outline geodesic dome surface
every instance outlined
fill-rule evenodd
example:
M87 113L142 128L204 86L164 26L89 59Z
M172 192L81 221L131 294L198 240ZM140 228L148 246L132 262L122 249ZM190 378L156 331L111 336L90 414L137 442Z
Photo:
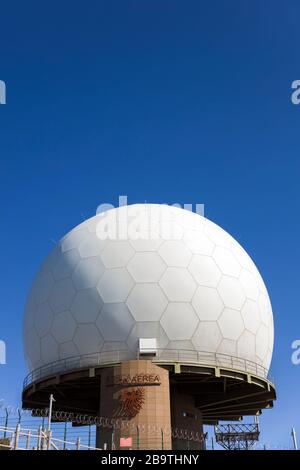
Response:
M268 369L271 361L274 329L271 305L265 285L256 267L244 249L223 229L200 215L172 206L143 204L112 209L87 220L68 233L49 254L38 271L29 294L24 316L24 339L26 359L30 370L69 357L104 351L127 351L136 357L139 338L156 338L158 348L185 351L191 350L225 354L251 361Z

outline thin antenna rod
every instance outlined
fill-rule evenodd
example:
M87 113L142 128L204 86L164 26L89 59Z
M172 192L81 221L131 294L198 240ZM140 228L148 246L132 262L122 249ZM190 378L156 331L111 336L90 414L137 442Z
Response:
M293 426L291 434L293 439L294 450L298 450L298 448L296 434L295 428Z

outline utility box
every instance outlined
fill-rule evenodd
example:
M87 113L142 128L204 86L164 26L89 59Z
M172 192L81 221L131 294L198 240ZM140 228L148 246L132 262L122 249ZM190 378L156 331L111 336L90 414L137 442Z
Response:
M157 354L157 342L156 338L139 338L139 355L142 356L156 356Z

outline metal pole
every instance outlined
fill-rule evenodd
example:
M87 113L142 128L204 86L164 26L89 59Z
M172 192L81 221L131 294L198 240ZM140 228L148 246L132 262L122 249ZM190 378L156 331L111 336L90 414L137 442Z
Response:
M89 425L88 430L88 447L92 446L91 445L91 425Z
M51 394L50 397L49 401L49 405L48 422L48 433L51 429L51 425L52 411L53 402L55 401L53 394Z
M13 447L15 451L16 450L18 449L19 438L20 430L20 424L17 424L15 434L14 443Z
M163 451L164 449L164 437L163 430L161 427L161 447Z
M111 450L115 450L114 437L114 435L115 433L113 429L112 435L111 446Z
M298 448L296 434L295 428L293 426L292 431L292 433L291 433L293 441L294 449L294 450L298 450Z
M47 444L47 450L50 450L51 448L52 432L53 431L49 431L48 435Z
M40 426L38 430L37 443L37 449L35 450L41 450L41 445L42 431L42 427Z
M19 408L18 409L18 424L21 424L21 412Z
M5 409L6 416L5 423L4 429L5 427L4 436L2 437L6 438L6 432L8 425L8 419L9 413L7 407Z
M66 448L67 432L67 422L65 422L64 429L64 439L63 450L67 449Z
M26 450L28 450L30 446L30 439L31 431L29 430L27 434L26 443Z
M257 429L259 433L260 431L260 426L259 417L260 416L256 415L255 414L254 421L257 426Z
M140 448L140 439L139 432L139 428L137 425L137 450L141 449Z

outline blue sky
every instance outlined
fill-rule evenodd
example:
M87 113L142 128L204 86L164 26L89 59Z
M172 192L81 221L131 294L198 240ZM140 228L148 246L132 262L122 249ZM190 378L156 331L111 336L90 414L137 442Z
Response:
M300 208L299 187L299 142L300 106L292 105L290 98L292 80L300 79L299 44L299 2L222 0L205 1L88 1L17 2L13 0L1 4L0 52L0 78L7 84L7 105L0 107L1 282L0 309L0 338L7 343L7 366L0 366L0 398L11 404L19 404L22 380L26 373L23 357L21 329L24 302L34 273L54 242L71 228L95 213L97 205L103 202L117 203L118 194L127 194L129 202L205 203L206 216L223 227L239 240L253 258L265 279L273 305L275 322L275 348L272 367L278 393L274 410L265 412L262 419L263 441L274 445L290 445L290 427L294 424L300 433L300 410L298 404L300 368L291 364L291 342L300 337L299 301L300 225L297 220Z

